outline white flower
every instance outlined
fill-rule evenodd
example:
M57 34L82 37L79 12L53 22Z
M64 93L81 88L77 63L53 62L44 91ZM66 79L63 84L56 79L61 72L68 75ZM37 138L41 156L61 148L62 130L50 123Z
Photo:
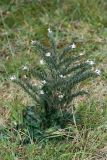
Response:
M63 95L62 95L57 96L61 99L65 96Z
M58 75L61 77L59 78L64 78L66 77L62 75Z
M76 48L76 46L73 42L73 44L68 47L72 47L70 48L74 49Z
M88 61L87 59L86 63L90 63L89 59Z
M85 62L91 65L94 65L96 63L94 61L88 60Z
M31 44L34 45L38 42L35 40L36 41L32 40L31 39Z
M51 33L52 33L51 29L49 28L48 27L48 32Z
M101 74L101 71L98 69L96 69L95 72L98 76L99 75Z
M71 75L72 74L68 74L67 77L70 77Z
M51 55L50 51L49 53L48 51L46 54L46 57L50 57Z
M45 84L46 84L46 80L43 80L42 83Z
M24 76L22 77L26 79L28 77L26 75L22 75Z
M15 75L14 75L10 77L10 80L13 81L17 79Z
M26 66L23 66L22 69L23 70L27 70L30 69Z
M43 59L41 59L40 62L41 65L45 64L44 63Z
M40 90L40 94L43 95L44 93L44 91L42 90Z
M36 83L32 83L32 86L38 86L38 84Z
M14 123L12 124L17 125L17 122L15 121L12 122Z
M44 84L40 84L35 86L39 87L38 88L38 89L42 89L43 85Z
M84 54L84 52L82 52L78 55L83 56Z
M90 61L90 65L94 65L95 63L92 61Z

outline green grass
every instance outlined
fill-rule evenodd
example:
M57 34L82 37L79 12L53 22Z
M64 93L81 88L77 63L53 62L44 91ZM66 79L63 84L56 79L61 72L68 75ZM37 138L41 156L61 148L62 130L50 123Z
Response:
M106 91L107 73L106 69L107 67L107 43L107 21L106 16L107 0L66 0L68 1L61 0L55 0L51 1L47 0L22 0L18 1L4 0L0 0L0 71L0 129L3 131L6 127L6 134L2 135L0 130L0 160L65 160L97 160L105 157L105 151L103 154L103 149L106 145L107 137L106 129L107 119L107 89ZM81 125L77 123L72 125L73 130L72 134L73 138L69 140L67 136L66 136L65 140L60 141L56 140L51 140L45 139L45 142L34 143L26 130L23 131L19 130L16 136L14 133L15 131L11 129L11 126L22 121L22 111L27 105L32 103L31 99L18 87L8 80L9 77L15 73L20 76L20 68L24 65L34 65L38 62L38 58L33 52L30 41L36 39L42 41L43 44L48 45L47 38L47 28L50 26L55 33L57 43L59 48L70 43L73 39L77 44L78 50L85 53L87 57L96 61L97 65L102 71L102 76L86 85L80 86L86 88L91 92L90 97L77 100L74 102L78 114L77 118L81 117ZM23 142L25 137L30 137L30 143L26 145L18 142ZM102 149L102 153L100 153L100 149Z

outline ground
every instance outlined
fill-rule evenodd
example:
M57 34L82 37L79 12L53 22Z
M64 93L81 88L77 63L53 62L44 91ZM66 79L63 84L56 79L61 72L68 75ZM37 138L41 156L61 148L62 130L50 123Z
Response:
M55 0L51 1L45 0L3 0L5 1L0 0L0 71L0 130L0 159L3 160L72 160L107 160L107 106L107 62L107 21L106 16L107 0L69 0L65 1ZM72 41L75 42L80 53L84 53L87 58L96 62L96 68L101 69L101 76L98 77L90 82L84 82L80 87L89 91L90 95L89 97L81 97L74 102L77 109L83 118L83 127L80 131L74 126L72 126L73 130L73 140L66 139L62 141L46 141L45 144L41 142L39 143L34 143L31 138L31 143L25 145L19 144L19 141L23 141L24 133L18 130L18 134L15 138L14 131L10 129L11 126L21 122L22 118L22 110L28 105L32 103L31 98L18 86L9 80L9 77L15 73L20 76L20 68L24 65L34 66L37 62L38 58L31 45L31 40L40 40L43 44L48 45L47 38L47 29L50 27L55 32L57 47L60 48L68 44ZM1 132L5 126L8 133L8 137L4 137ZM28 132L27 136L29 136Z

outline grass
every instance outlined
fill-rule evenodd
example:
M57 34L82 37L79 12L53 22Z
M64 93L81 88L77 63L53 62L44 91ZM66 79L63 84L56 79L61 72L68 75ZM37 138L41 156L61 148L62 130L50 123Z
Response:
M107 29L106 10L107 4L106 0L89 0L69 0L65 1L55 0L51 1L45 0L30 0L24 1L20 0L20 4L18 1L4 0L0 0L0 37L0 130L0 159L3 160L69 160L90 160L107 159L105 150L104 149L107 145L106 141L107 139L106 127L107 121L107 95L106 84L107 80L106 61L107 61L106 54L107 49L106 45L107 41L106 37L107 35ZM45 142L34 143L29 135L29 131L16 131L11 129L11 126L22 122L22 110L33 101L17 86L13 84L9 81L8 77L15 73L20 76L20 68L24 65L35 65L39 58L33 53L30 42L35 39L40 40L46 45L48 45L47 40L47 28L50 27L55 31L56 39L59 48L71 42L71 40L76 42L80 52L84 52L89 59L93 59L96 61L97 65L102 71L102 75L88 84L84 83L82 87L87 88L90 92L90 97L76 99L74 104L79 117L82 117L80 127L77 123L72 125L73 131L72 135L74 140L69 140L68 137L61 141L45 139ZM26 145L21 144L26 137L30 137L30 143ZM8 133L4 136L1 131ZM18 132L15 136L14 132Z

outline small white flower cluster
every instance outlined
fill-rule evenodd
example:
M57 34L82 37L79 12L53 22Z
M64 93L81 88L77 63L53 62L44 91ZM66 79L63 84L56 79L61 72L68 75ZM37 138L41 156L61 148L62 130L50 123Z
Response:
M97 69L95 71L93 67L92 69L96 74L96 75L100 76L101 74L101 70ZM91 60L87 60L86 63L92 66L95 65L95 62Z
M44 60L42 58L40 61L41 66L42 65L44 64Z
M91 60L87 60L86 63L92 66L96 63L95 62Z
M42 90L40 90L40 94L43 95L44 95L44 91Z
M52 31L49 27L48 29L48 32L51 33L52 33Z
M44 81L41 81L41 85L40 83L38 87L40 89L39 94L42 95L44 94L44 91L42 89L43 85L46 84L46 80L42 80Z
M43 85L46 84L46 80L44 80L40 82L39 80L39 82L33 81L32 80L31 85L34 86L38 87L38 89L42 89Z
M62 94L58 96L60 99L61 99L65 96Z
M101 74L101 70L97 69L96 68L95 72L99 77Z
M39 84L37 80L33 79L30 81L30 84L33 86L38 86Z
M42 84L46 84L46 80L44 80L43 79Z
M35 82L37 81L33 81L33 84L31 81L32 86L34 86L38 88L38 93L41 95L45 94L44 93L44 92L42 88L44 83L45 85L46 81L44 80L40 83Z
M49 53L48 51L45 56L48 57L52 56L51 55L50 51ZM43 59L41 59L40 62L41 65L45 65L43 64L45 63Z
M31 44L34 45L38 42L35 40L31 40Z
M78 55L82 56L86 53L82 52Z
M43 85L44 84L39 84L37 85L38 89L42 89Z
M28 66L22 66L22 70L29 70Z
M75 43L73 43L73 44L68 47L71 47L73 49L77 48L76 47Z
M50 51L49 53L48 51L46 54L46 57L50 57L51 55Z
M61 75L58 76L61 78L65 78L65 76L61 74Z
M14 75L10 77L11 82L12 81L14 81L18 78Z

